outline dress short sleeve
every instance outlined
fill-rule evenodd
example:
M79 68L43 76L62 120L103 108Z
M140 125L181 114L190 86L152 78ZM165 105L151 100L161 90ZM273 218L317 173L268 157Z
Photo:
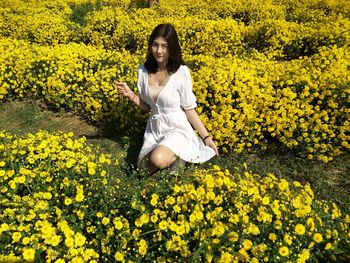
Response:
M144 75L145 69L144 65L140 65L137 70L138 80L137 79L137 84L138 94L143 101L145 101L145 79Z
M196 98L192 90L192 81L191 77L190 72L187 66L182 66L183 68L183 81L182 86L180 92L180 104L182 109L187 110L193 109L197 106L196 102Z

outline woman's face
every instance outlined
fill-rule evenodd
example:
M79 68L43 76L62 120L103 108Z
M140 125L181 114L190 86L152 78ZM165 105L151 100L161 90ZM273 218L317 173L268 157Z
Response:
M153 42L151 47L153 55L158 64L159 65L166 66L169 56L169 52L167 40L163 37L157 37Z

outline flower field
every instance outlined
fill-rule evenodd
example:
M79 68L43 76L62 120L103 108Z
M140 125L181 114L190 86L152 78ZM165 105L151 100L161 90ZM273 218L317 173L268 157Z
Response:
M303 185L296 181L290 183L271 174L264 177L245 170L233 173L216 166L206 170L200 169L171 183L165 178L132 193L122 180L118 162L113 163L110 156L93 151L83 139L72 139L73 134L39 132L25 136L17 136L3 131L0 135L0 190L2 197L0 204L2 208L0 230L1 262L46 261L53 262L176 262L186 260L193 262L276 262L288 260L298 262L314 261L318 259L344 260L349 256L350 216L342 213L335 203L316 200L309 184Z
M95 123L116 123L131 134L142 133L147 116L120 97L112 84L113 80L123 80L136 90L136 69L145 57L148 35L157 24L167 22L174 24L179 36L184 58L190 68L200 116L222 153L239 152L249 149L265 149L271 140L275 140L304 158L329 163L350 149L350 3L345 0L211 0L159 0L149 9L142 0L71 0L39 1L3 0L0 4L0 103L28 98L40 100L51 108L75 112ZM21 135L8 131L0 131L0 262L319 262L345 262L350 259L350 216L334 202L316 199L309 184L286 180L272 174L262 175L251 172L248 167L229 170L216 165L188 172L182 171L170 181L164 171L157 182L146 184L140 179L132 186L123 169L123 163L87 143L85 138L75 139L72 133L42 131Z
M205 1L192 1L188 5L185 1L180 5L171 1L161 1L153 8L142 8L142 1L61 1L32 2L30 6L18 1L2 1L0 28L0 102L11 98L36 97L57 108L74 109L93 121L109 121L118 120L121 127L131 127L130 132L140 131L145 119L139 111L130 108L119 96L111 84L116 79L123 80L135 87L137 66L144 58L149 33L156 24L163 22L172 22L177 28L186 60L191 68L201 117L223 152L238 151L253 147L264 148L267 140L272 137L306 157L328 162L349 148L349 43L350 39L349 4L345 1L272 1L261 4L250 1L226 0L216 4L213 0L203 6ZM78 11L86 15L82 18L76 15Z

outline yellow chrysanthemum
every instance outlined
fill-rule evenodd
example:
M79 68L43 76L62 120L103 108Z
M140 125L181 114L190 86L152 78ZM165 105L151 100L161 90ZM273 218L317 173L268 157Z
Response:
M284 246L283 246L279 248L279 254L284 257L287 257L289 255L289 251L288 247Z
M118 252L115 253L115 257L114 255L116 261L124 261L124 257L123 253L118 251Z
M318 233L315 233L313 237L313 240L317 243L319 243L323 241L323 237L322 234Z
M35 256L35 250L32 248L26 248L22 250L24 251L23 252L22 255L24 260L28 262L34 262Z

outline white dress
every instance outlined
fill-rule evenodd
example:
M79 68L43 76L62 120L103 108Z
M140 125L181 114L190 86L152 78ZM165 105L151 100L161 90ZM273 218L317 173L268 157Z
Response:
M184 161L196 163L204 162L215 156L215 151L204 144L201 138L197 136L188 120L184 110L194 109L197 105L195 96L192 91L192 82L189 70L187 66L181 65L179 69L171 75L167 82L158 95L156 101L151 97L148 82L148 72L144 65L140 65L138 69L138 78L137 87L140 98L148 104L151 108L151 115L148 120L144 136L144 141L138 159L138 166L146 155L156 147L160 145L166 146Z

